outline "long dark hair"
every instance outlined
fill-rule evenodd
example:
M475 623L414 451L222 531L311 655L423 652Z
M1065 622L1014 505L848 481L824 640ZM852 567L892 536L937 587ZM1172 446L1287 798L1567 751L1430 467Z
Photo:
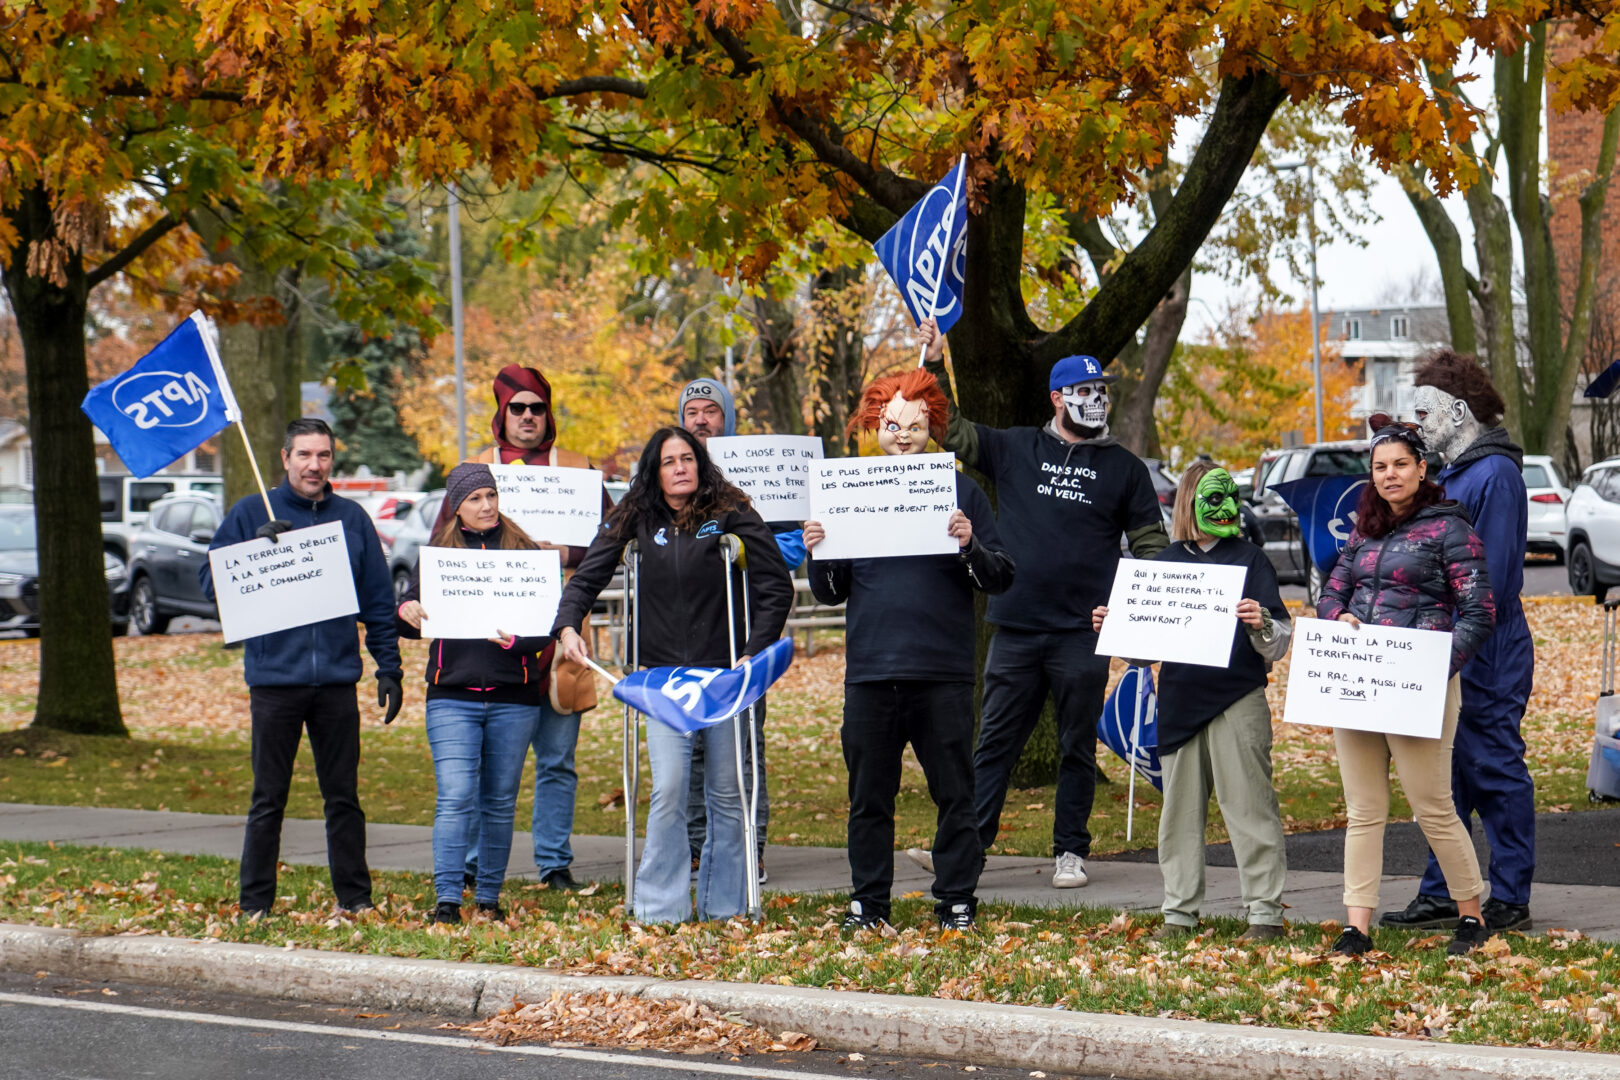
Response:
M1379 539L1427 507L1443 502L1446 498L1444 488L1426 477L1420 482L1413 500L1403 513L1397 516L1390 504L1378 492L1371 476L1359 499L1355 531L1365 538ZM1381 427L1374 437L1374 447L1387 442L1399 442L1421 463L1424 459L1424 448L1421 435L1413 431Z
M700 440L682 428L667 426L659 429L650 437L637 463L628 491L608 516L606 523L615 539L625 539L633 536L642 522L668 511L659 478L663 445L669 438L679 438L693 450L699 484L684 508L674 515L676 527L684 531L693 531L703 522L726 512L748 507L751 503L745 494L727 480L710 458Z

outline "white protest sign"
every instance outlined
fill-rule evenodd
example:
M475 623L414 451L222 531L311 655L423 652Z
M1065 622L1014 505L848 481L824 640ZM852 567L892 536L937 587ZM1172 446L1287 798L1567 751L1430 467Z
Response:
M1187 562L1124 559L1120 560L1107 605L1109 611L1096 646L1097 654L1137 659L1168 661L1225 668L1230 662L1236 619L1235 608L1242 598L1247 567Z
M282 532L274 545L261 538L210 550L209 557L220 620L227 643L359 613L359 608L342 523L332 523Z
M520 636L548 635L554 623L562 589L560 554L557 550L489 550L425 547L420 549L420 602L425 614L421 629L423 637L450 639L482 639L494 636L497 630Z
M1435 739L1441 736L1449 675L1451 636L1447 632L1406 629L1365 624L1358 629L1350 623L1301 618L1295 620L1284 720L1294 724L1335 727Z
M569 546L590 546L602 519L602 474L594 469L565 468L516 464L489 466L496 480L501 512L519 524L532 539Z
M756 435L747 436L711 437L706 444L707 451L726 477L749 496L755 509L765 521L804 521L809 517L808 486L811 462L823 458L823 444L817 436Z
M821 560L939 554L958 553L959 542L947 533L949 517L957 507L955 457L950 453L818 460L811 463L809 518L822 524L827 536L814 548L813 556Z

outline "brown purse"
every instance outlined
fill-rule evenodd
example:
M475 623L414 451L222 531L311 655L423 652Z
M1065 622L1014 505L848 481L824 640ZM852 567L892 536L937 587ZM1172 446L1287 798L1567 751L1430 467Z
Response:
M560 648L554 654L550 676L549 697L552 708L560 714L582 713L594 709L598 703L598 694L595 673L587 666L565 658Z

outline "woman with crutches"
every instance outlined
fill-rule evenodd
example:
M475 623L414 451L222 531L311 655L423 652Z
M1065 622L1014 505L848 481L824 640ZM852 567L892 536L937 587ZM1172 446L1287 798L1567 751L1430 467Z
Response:
M725 479L696 438L680 428L666 427L654 432L642 454L627 494L610 514L563 595L553 632L566 656L583 662L589 653L579 631L596 598L612 578L626 546L635 541L639 554L635 597L639 640L631 646L641 666L730 666L734 658L751 657L780 636L793 603L793 585L770 532L743 493ZM734 762L734 724L713 724L688 737L656 722L646 726L653 783L645 844L634 887L634 917L647 922L680 922L691 916L690 866L686 825L692 739L702 739L707 762ZM706 776L705 801L708 823L697 882L697 919L725 919L747 910L742 796L735 771L715 768ZM740 539L749 564L746 575L725 554L728 534ZM626 792L627 814L634 812L634 792Z

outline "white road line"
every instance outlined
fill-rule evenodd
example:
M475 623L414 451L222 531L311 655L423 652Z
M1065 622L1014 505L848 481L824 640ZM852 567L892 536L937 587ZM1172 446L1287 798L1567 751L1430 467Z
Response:
M539 1046L515 1045L501 1047L487 1040L244 1018L90 1001L67 1000L0 992L0 1002L18 1005L66 1009L219 1025L254 1030L269 1030L475 1050L551 1058L561 1058L612 1065L645 1067L706 1074L716 1076L760 1078L764 1080L849 1080L842 1075L741 1066L702 1061L683 1055L673 1055L667 1058Z

